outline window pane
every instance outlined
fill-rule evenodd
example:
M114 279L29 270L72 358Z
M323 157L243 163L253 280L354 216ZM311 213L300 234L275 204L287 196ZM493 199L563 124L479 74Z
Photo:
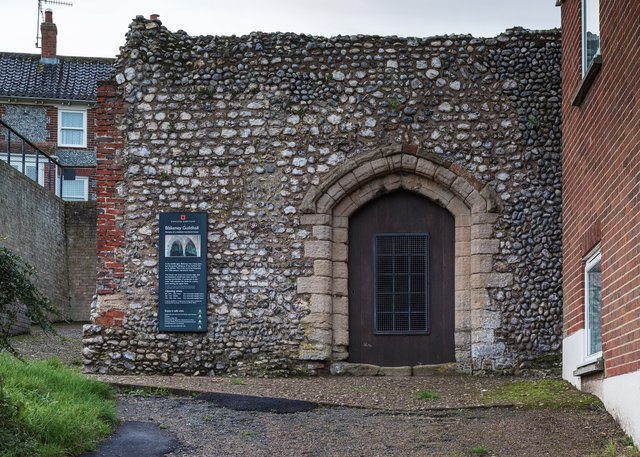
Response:
M427 332L429 328L428 280L429 234L381 234L375 236L375 295L374 302L376 317L376 332L383 333L400 333Z
M587 271L588 279L588 320L589 342L588 355L599 353L602 349L602 323L601 300L601 263L599 262Z
M85 187L88 181L84 180L63 180L63 199L69 201L83 201L86 199L85 194Z
M61 112L61 124L59 124L63 127L82 128L84 127L83 122L83 117L84 117L83 113Z
M37 181L37 176L36 169L35 165L27 165L25 168L25 174L30 178L35 181Z
M61 129L62 139L61 144L68 145L79 145L79 146L83 145L83 131L79 130L71 130Z
M599 0L584 0L583 4L585 9L584 16L584 29L583 36L585 52L585 72L589 67L595 55L599 54L600 44L599 17Z

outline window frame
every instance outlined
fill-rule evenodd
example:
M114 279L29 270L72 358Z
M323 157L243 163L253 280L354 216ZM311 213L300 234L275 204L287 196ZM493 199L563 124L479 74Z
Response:
M58 147L81 148L87 148L87 138L88 134L87 121L87 110L80 108L58 108ZM62 127L62 119L63 113L70 113L77 114L79 113L83 115L83 125L82 129L75 127ZM62 133L63 130L73 130L75 131L82 130L83 133L82 138L82 145L74 144L67 144L63 143L62 138L63 138Z
M373 284L374 288L373 295L374 300L373 307L373 335L429 335L431 332L431 321L430 317L431 311L431 290L430 271L431 237L429 232L412 233L378 233L373 235L374 265L374 273ZM425 241L424 289L424 300L425 328L418 330L379 330L378 321L379 300L378 283L380 277L378 269L378 245L377 240L382 237L399 237L401 236L416 236L423 237ZM396 294L393 290L393 310L390 314L394 320L394 328L397 314L406 314L403 312L396 312L395 307ZM411 312L412 305L410 303L407 313L409 321L409 328L411 325L411 314L420 314L415 312ZM406 275L409 277L415 276L409 270ZM385 276L390 276L395 279L396 275L395 271L392 275L385 274ZM395 259L395 251L390 257ZM409 290L406 295L412 295Z
M585 335L584 362L591 362L601 358L602 358L602 346L599 351L594 353L590 353L591 341L591 331L589 315L590 308L589 291L589 273L594 266L599 263L602 272L602 259L600 246L599 244L585 256L584 277L584 317L585 321L584 325L585 331ZM600 316L602 321L602 298L601 300ZM600 332L601 338L602 340L602 325L601 323ZM601 297L602 295L602 285L601 287Z
M89 177L85 176L77 176L72 180L63 180L62 191L61 198L65 201L89 201ZM70 200L65 197L64 193L66 188L64 183L70 181L84 181L83 192L83 200L74 199Z
M598 56L602 56L601 55L600 39L599 42L598 51L594 55L589 63L587 65L587 32L588 34L587 25L587 2L590 0L581 0L582 6L581 31L581 42L582 64L582 78L586 77L588 73L590 68ZM598 19L598 37L600 37L600 22ZM600 0L596 0L598 1L598 11L600 6ZM598 18L599 16L599 10L598 12Z

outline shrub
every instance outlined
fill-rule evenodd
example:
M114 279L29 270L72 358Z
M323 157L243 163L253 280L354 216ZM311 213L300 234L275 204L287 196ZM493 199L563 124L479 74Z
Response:
M14 352L9 343L10 330L17 320L21 308L17 305L23 305L27 318L47 331L55 333L51 325L50 317L60 317L60 313L38 289L34 282L37 276L34 267L22 261L20 257L5 247L0 247L0 349L5 349Z

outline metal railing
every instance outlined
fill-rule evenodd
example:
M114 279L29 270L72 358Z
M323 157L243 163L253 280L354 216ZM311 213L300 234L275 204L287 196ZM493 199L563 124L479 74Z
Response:
M0 159L12 166L23 174L36 182L56 195L62 198L63 190L64 173L65 167L61 165L59 161L52 157L0 119Z

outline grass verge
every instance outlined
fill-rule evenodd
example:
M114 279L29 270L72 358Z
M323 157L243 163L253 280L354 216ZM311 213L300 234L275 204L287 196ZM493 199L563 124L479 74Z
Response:
M0 376L3 380L3 388L0 394L0 457L17 457L37 455L52 457L78 454L94 449L97 442L112 433L117 422L115 403L112 399L112 388L106 384L85 377L79 373L64 366L58 360L34 361L26 364L6 353L0 353Z
M416 399L421 400L425 400L436 399L441 398L441 395L438 393L425 390L421 391L416 394Z
M625 438L616 440L610 438L604 443L602 451L596 454L592 454L591 457L640 457L640 452L636 446L634 446L633 441L628 437Z
M597 397L579 391L565 381L557 379L538 379L534 380L526 380L513 382L490 390L484 394L484 400L489 403L504 404L515 404L516 406L533 407L563 408L576 407L593 409L602 407L601 401Z

